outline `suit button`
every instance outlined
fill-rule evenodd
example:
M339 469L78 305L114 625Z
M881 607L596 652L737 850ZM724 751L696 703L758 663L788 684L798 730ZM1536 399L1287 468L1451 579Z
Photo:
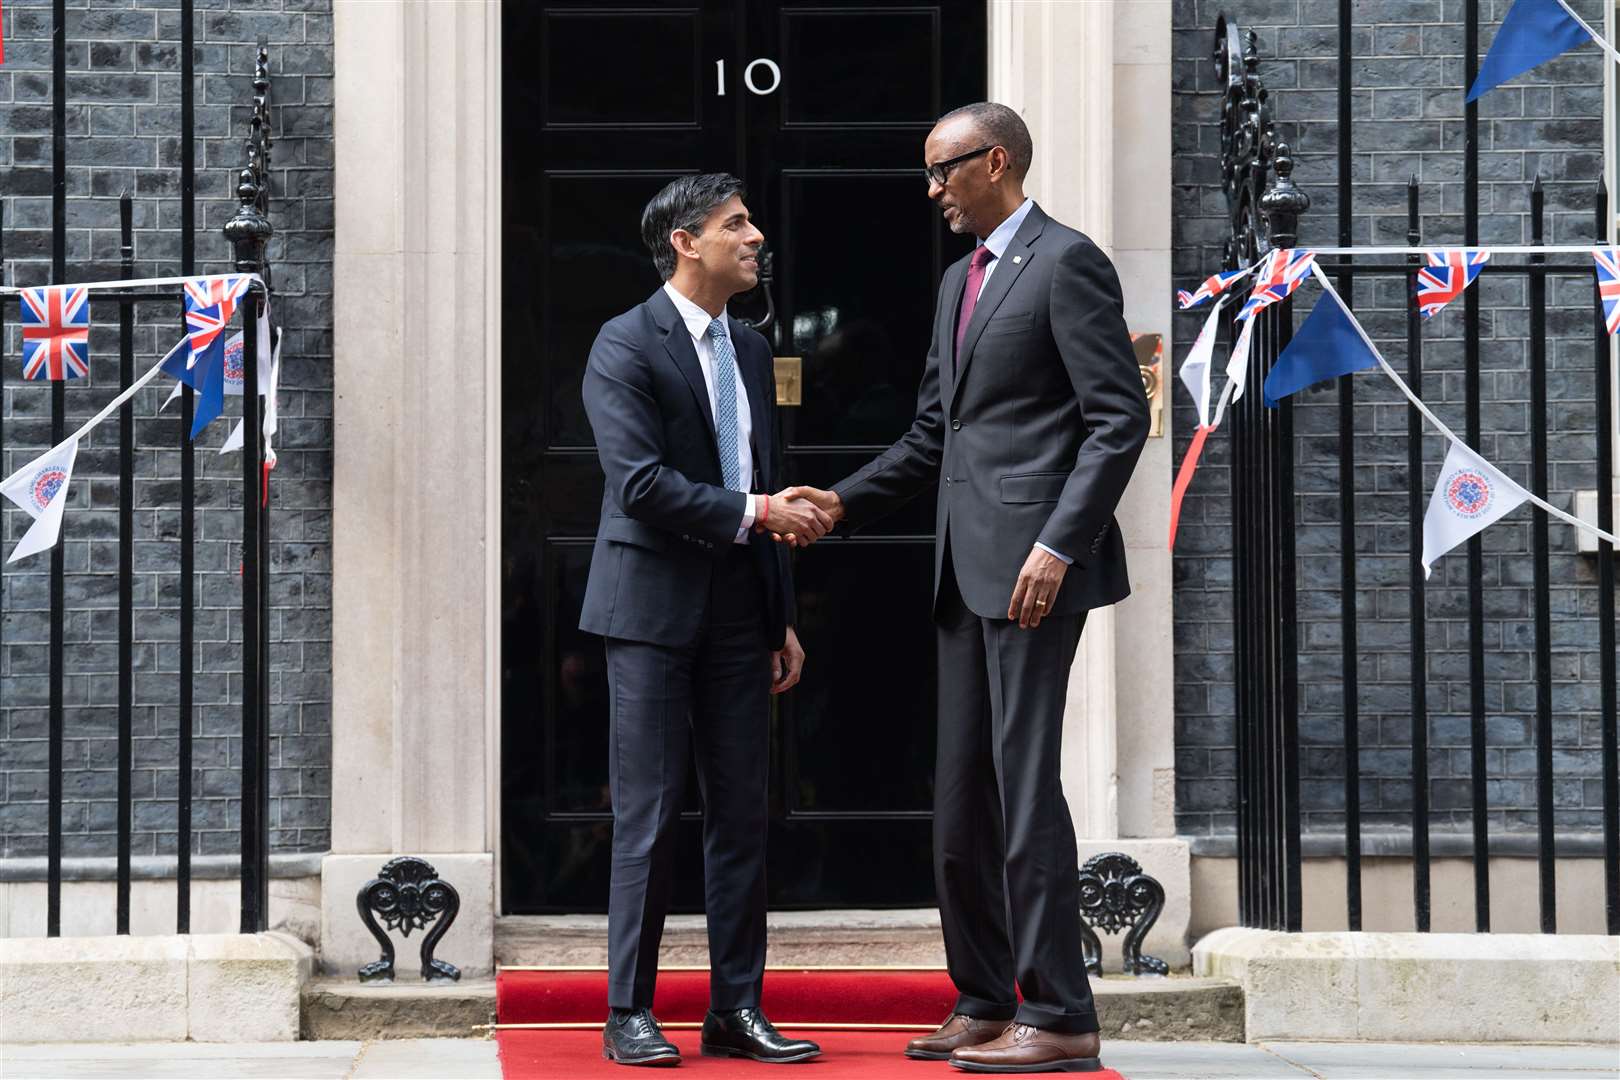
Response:
M690 541L691 537L687 534L682 534L683 541Z
M945 477L945 482L948 487L953 484L953 480L950 476Z
M960 420L952 420L951 426L953 431L957 431L961 430L962 424Z

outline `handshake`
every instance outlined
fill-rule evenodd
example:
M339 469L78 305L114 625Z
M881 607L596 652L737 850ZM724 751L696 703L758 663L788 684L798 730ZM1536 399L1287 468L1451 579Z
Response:
M756 496L755 532L769 532L775 541L799 547L806 547L827 534L845 516L842 500L835 492L795 485L772 496Z

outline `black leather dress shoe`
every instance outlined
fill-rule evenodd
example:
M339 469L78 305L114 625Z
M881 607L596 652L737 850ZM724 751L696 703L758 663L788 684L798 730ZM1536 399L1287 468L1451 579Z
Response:
M630 1010L613 1009L603 1030L603 1057L618 1064L651 1066L680 1064L679 1050L664 1037L656 1020L648 1007Z
M768 1063L786 1063L804 1061L818 1056L822 1050L816 1043L806 1040L792 1040L784 1038L758 1009L747 1008L725 1012L708 1011L703 1025L701 1039L702 1056L721 1057L741 1057Z

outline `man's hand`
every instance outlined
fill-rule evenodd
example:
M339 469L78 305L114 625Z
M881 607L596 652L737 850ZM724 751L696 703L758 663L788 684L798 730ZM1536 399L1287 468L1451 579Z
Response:
M779 694L791 688L799 682L804 664L805 656L794 629L791 625L787 630L783 649L771 653L772 694Z
M776 541L789 543L799 547L806 547L829 532L842 516L842 503L836 494L805 487L790 487L770 497L768 519L755 525L758 532L769 531Z
M790 487L771 497L769 522L756 525L756 531L771 531L774 540L805 548L843 519L844 514L841 498L834 492L803 486ZM827 528L821 534L808 538L803 534L795 531L790 524L778 524L778 511L779 499L782 505L816 509L828 522Z
M1020 573L1011 598L1007 618L1018 621L1020 628L1030 629L1038 626L1042 618L1050 612L1068 567L1064 562L1041 548L1035 547L1031 551Z

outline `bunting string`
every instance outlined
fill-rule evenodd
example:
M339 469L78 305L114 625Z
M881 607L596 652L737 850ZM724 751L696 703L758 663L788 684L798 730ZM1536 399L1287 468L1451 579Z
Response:
M1620 50L1608 41L1605 36L1591 26L1564 0L1557 0L1558 4L1571 19L1608 53L1613 60L1620 63Z
M1352 315L1348 321L1374 356L1386 376L1395 384L1411 405L1442 435L1451 443L1471 450L1465 441L1440 420L1413 391L1405 381L1387 361L1360 324ZM1555 507L1535 492L1525 489L1529 500L1551 515L1571 525L1589 532L1613 545L1620 545L1620 540L1594 525ZM1317 280L1334 301L1342 305L1343 301L1324 272L1318 268L1312 267Z
M245 277L251 282L256 282L263 288L265 283L258 273L237 274L176 276L139 279L117 279L80 283L69 283L73 288L92 290L115 289L128 289L168 285L182 285L194 282L224 282ZM38 288L42 286L2 285L0 289L0 295L19 294L31 288Z
M111 401L63 442L71 442L81 438L97 426L162 372L164 365L177 357L187 348L188 342L186 338L181 338L156 364Z

